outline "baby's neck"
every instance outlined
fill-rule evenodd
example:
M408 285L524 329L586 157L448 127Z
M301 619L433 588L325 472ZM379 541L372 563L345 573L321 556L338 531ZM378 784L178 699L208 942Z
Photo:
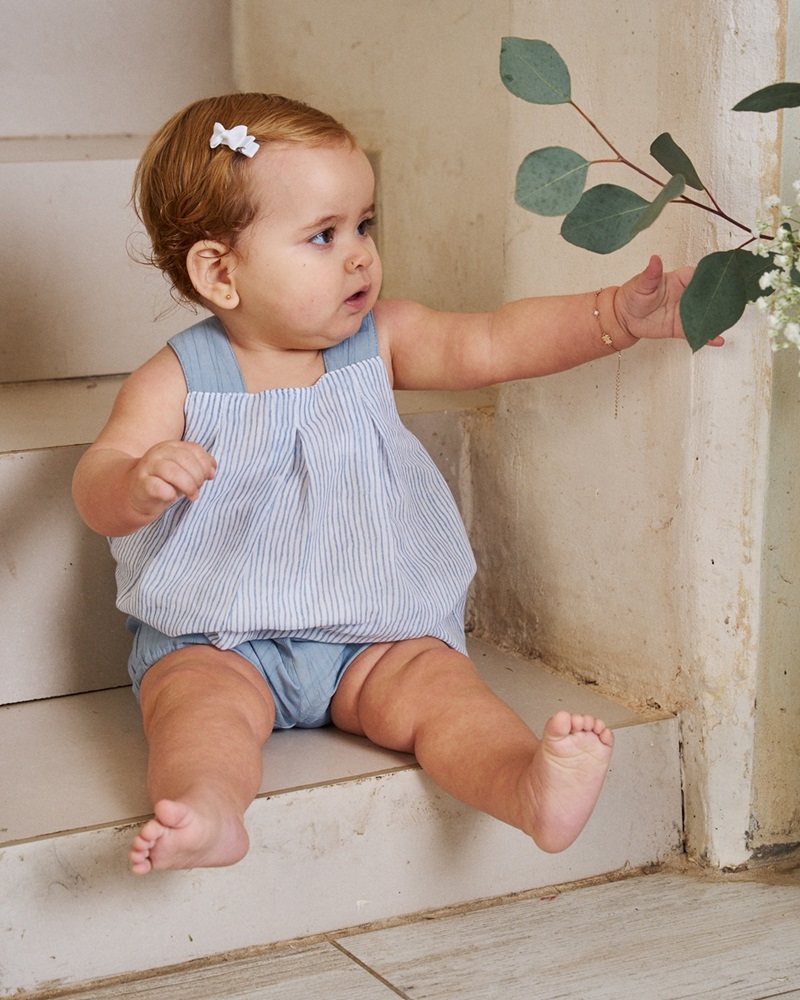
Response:
M306 350L251 349L232 343L235 358L239 366L247 391L253 393L274 389L289 388L301 388L314 385L326 371L322 351L318 350Z

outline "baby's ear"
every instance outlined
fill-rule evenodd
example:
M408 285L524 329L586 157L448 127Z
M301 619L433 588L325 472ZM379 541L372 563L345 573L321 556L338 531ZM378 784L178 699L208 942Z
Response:
M231 250L223 244L217 242L203 240L194 244L187 255L187 272L197 293L213 307L221 309L234 309L238 304L238 297L233 279L233 262Z

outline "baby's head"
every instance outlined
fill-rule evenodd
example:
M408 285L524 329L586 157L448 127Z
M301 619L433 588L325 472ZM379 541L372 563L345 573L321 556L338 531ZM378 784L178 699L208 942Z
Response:
M297 143L310 146L357 145L354 136L334 118L303 103L275 95L244 93L204 99L192 104L169 119L149 142L134 177L134 206L149 235L152 247L150 261L167 275L180 299L200 302L186 267L188 251L199 241L209 240L235 251L238 239L255 217L259 207L254 202L248 178L249 157L221 143L212 149L211 140L218 122L228 131L242 125L258 145Z

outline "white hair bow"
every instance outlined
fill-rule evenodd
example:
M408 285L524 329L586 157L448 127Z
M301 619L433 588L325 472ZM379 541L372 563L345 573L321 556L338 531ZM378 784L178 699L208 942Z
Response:
M210 147L215 148L222 144L226 145L231 149L248 157L252 158L259 149L259 145L252 136L247 134L247 126L239 125L227 131L220 123L216 121L210 141Z

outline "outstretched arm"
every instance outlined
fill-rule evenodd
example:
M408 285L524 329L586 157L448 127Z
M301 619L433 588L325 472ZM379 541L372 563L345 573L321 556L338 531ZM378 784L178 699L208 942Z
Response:
M132 375L123 386L106 427L78 464L73 480L73 496L76 507L88 526L99 533L112 536L124 536L153 521L181 496L196 499L203 484L214 476L217 463L200 445L180 440L183 430L183 405L186 389L180 367L171 349L167 348Z
M493 313L473 314L442 313L408 302L379 302L374 309L378 326L387 346L396 389L465 389L556 373L633 346L641 339L684 338L678 306L681 296L693 273L691 267L665 273L660 257L652 257L646 269L621 286L575 295L524 299L505 305ZM712 345L723 343L720 337Z

